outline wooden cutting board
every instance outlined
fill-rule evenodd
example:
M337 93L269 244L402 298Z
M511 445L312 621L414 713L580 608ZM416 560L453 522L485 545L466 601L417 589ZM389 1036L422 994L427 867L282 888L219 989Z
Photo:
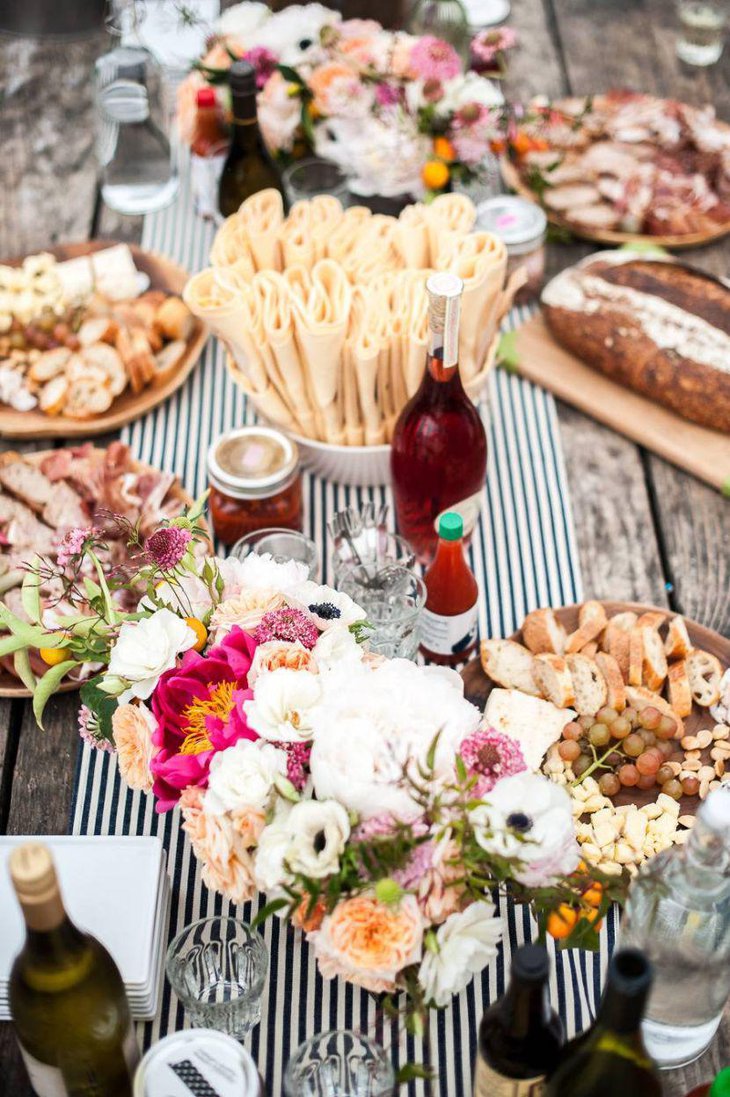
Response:
M517 366L518 372L594 418L720 490L730 491L730 436L698 426L626 388L587 366L570 352L559 346L550 333L542 317L538 314L516 330Z

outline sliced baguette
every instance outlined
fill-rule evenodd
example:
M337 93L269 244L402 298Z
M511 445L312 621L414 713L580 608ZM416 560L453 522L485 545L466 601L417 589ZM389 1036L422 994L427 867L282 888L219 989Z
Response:
M535 654L544 653L560 654L564 652L568 634L563 626L557 619L552 609L543 608L532 611L525 619L522 626L522 637L525 645Z
M660 691L667 676L667 661L662 640L655 626L650 625L642 627L639 622L636 627L642 630L642 681L650 690Z
M601 638L601 646L604 651L609 651L611 642L615 635L619 633L628 634L637 622L638 618L636 613L632 611L626 611L615 615L609 619Z
M575 697L572 677L565 658L560 655L549 653L541 653L535 656L533 663L533 674L542 695L559 708L565 708L573 705Z
M676 616L669 622L665 645L665 653L669 661L676 659L685 660L692 649L692 644L690 640L686 624L682 616Z
M596 639L603 631L607 623L607 618L604 608L600 602L593 600L582 604L579 610L579 626L568 638L565 650L569 654L580 651L586 644Z
M581 648L581 653L590 658L594 658L599 649L598 648L598 642L594 640L588 643Z
M624 680L617 660L610 653L598 651L594 658L606 682L607 689L606 704L617 712L622 712L626 705L626 692Z
M643 678L644 641L643 629L636 625L634 626L629 634L629 654L628 677L628 684L632 686L641 686Z
M627 704L639 712L648 706L656 707L664 715L669 716L675 720L678 726L674 739L681 739L684 734L684 727L682 719L678 717L667 700L660 695L653 692L642 686L637 687L629 685L626 689Z
M567 663L572 677L575 696L573 706L580 715L593 715L606 704L607 690L607 683L596 662L580 653L567 655Z
M151 384L155 387L166 383L176 371L187 349L187 343L182 340L176 340L167 344L156 355L156 372Z
M540 696L540 690L535 680L533 669L533 654L525 647L515 641L496 639L482 641L480 649L481 662L484 670L491 679L506 688L513 688L534 696Z
M723 670L719 661L713 654L695 648L688 656L686 662L692 696L698 705L705 708L716 704L720 697Z
M629 678L630 654L630 633L619 629L614 629L611 635L607 646L604 650L614 658L618 665L625 683L627 683Z
M675 714L682 719L690 715L692 711L693 699L686 659L676 661L669 665L667 678L668 684L669 702Z
M664 623L667 618L667 614L660 611L649 610L641 614L636 622L639 627L651 627L658 630Z

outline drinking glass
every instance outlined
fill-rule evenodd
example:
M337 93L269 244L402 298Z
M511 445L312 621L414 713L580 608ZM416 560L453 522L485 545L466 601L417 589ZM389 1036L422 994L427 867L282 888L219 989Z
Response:
M312 157L293 163L283 174L283 181L291 203L301 200L308 200L320 194L327 194L337 197L344 207L348 206L350 199L347 176L336 164L323 158Z
M261 999L268 966L268 953L262 937L247 924L231 917L214 917L194 922L175 937L168 949L166 961L167 975L173 990L187 1011L193 1026L214 1029L238 1038L245 1036L261 1019Z
M408 568L396 564L386 566L374 574L365 575L363 569L356 566L349 569L342 578L339 589L350 596L364 609L370 629L367 636L370 651L388 658L402 658L415 660L419 644L418 621L427 597L426 587L421 578Z
M722 54L724 29L727 15L727 0L679 0L678 13L681 29L677 42L676 49L678 58L687 64L697 66L708 66L717 62Z
M259 555L270 554L277 563L283 563L294 560L306 565L309 572L308 578L316 582L319 574L319 557L317 547L314 542L301 533L284 528L265 528L248 534L235 543L231 550L231 555L242 560L252 552Z
M381 527L371 526L355 538L338 537L332 552L331 562L335 587L351 568L357 569L354 576L362 581L388 565L398 565L411 569L415 562L415 555L412 548L405 539Z
M285 1070L283 1082L285 1097L385 1097L394 1093L395 1079L393 1068L383 1048L375 1042L353 1031L339 1030L320 1034L302 1044L296 1049Z

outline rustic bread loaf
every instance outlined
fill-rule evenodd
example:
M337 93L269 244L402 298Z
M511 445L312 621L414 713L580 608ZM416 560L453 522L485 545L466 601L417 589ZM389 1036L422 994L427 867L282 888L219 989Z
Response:
M545 318L556 339L590 366L698 424L726 433L730 432L730 289L717 279L677 263L631 257L629 252L604 252L562 272L544 288L542 299Z

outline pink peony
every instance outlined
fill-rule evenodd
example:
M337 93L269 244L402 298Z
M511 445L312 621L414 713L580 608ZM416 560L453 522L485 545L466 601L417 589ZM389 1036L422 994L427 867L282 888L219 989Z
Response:
M417 77L423 80L434 80L445 81L453 78L461 73L461 64L458 54L452 45L445 41L433 36L424 36L417 40L411 51L411 65Z
M491 728L479 728L466 738L461 744L459 751L470 775L477 777L473 795L481 798L491 791L500 779L525 771L527 767L519 743Z
M252 48L243 54L243 58L251 64L255 68L257 89L260 90L264 88L267 82L277 68L278 60L274 53L264 46L258 46Z
M153 789L157 799L156 810L163 813L176 805L182 790L192 785L206 787L211 757L215 752L226 748L241 738L255 739L259 737L248 725L242 704L253 697L247 677L255 652L255 641L238 627L234 627L221 643L202 656L191 650L186 653L180 665L163 674L152 696L152 710L158 726L152 738L157 751L149 766L155 779Z

